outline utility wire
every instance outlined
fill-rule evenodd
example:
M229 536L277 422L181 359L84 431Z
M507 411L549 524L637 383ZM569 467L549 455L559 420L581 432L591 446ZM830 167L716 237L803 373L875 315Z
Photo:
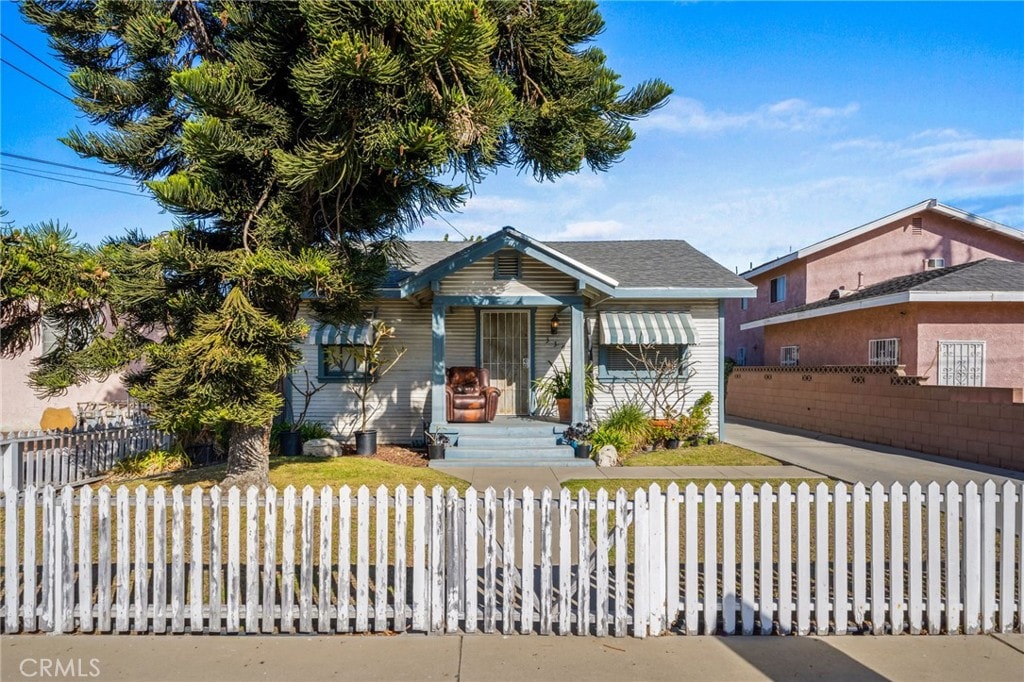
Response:
M84 176L67 173L63 173L58 171L42 170L32 167L8 164L1 164L0 169L16 169L24 171L29 171L73 178L81 180L89 180L113 184L134 187L138 187L135 183L125 180L121 180L97 178L91 178Z
M5 167L0 170L4 171L48 180L57 182L61 182L74 185L123 194L139 198L151 198L142 194L129 192L107 187L104 187L57 178L12 169Z
M61 167L97 174L110 176L124 179L126 176L114 172L104 171L43 159L6 152L0 151L0 156L12 158L43 164Z
M60 71L28 49L24 47L5 34L0 33L0 37L6 40L38 62L59 76L63 79L67 79L67 74Z
M38 84L60 96L71 102L75 102L72 98L49 85L28 73L4 59L0 56L0 61Z

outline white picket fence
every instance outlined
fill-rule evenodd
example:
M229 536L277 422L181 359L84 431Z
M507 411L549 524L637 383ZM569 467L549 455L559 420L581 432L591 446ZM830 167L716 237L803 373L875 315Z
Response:
M3 496L2 611L4 632L338 633L375 631L483 632L634 636L683 634L976 633L1021 631L1024 552L1024 486L986 484L873 487L788 486L677 488L588 493L512 491L405 490L332 489L194 490L80 488L10 490Z
M108 471L120 460L148 449L167 446L170 438L150 424L139 423L114 427L105 427L84 431L35 431L10 433L0 437L0 489L12 488L22 489L28 486L41 487L47 485L63 486L91 480Z

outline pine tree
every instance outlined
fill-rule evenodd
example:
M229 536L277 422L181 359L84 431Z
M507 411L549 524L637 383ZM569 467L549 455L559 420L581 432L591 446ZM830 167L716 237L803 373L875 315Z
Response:
M588 167L603 172L621 158L635 138L629 124L664 103L671 89L654 79L625 94L601 51L590 44L604 27L594 2L532 0L403 2L127 0L28 0L21 5L26 18L44 28L60 58L70 66L76 104L100 131L72 130L63 141L82 156L100 159L145 184L161 205L181 218L173 231L150 240L133 235L106 244L97 252L107 276L102 291L117 332L102 325L40 361L37 384L54 392L89 373L142 360L126 377L133 391L151 403L156 418L165 428L227 428L231 435L227 483L267 483L269 422L281 405L278 384L297 359L292 345L307 330L296 320L302 293L313 292L312 306L324 321L354 320L391 262L402 257L402 236L427 217L457 208L487 173L511 165L545 181Z

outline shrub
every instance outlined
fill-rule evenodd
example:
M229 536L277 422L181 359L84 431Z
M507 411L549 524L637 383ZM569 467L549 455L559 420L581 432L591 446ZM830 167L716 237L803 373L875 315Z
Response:
M324 425L319 422L303 422L299 428L300 435L303 442L316 439L333 437L333 434Z
M630 447L629 443L621 433L613 429L602 426L595 431L590 437L590 441L594 449L598 450L606 445L613 445L618 453L623 454L627 452Z
M638 403L625 403L610 411L605 421L601 424L601 428L618 432L623 438L627 446L627 451L635 450L650 442L652 438L652 427L649 419L643 408Z
M710 407L713 401L713 395L709 392L705 392L694 404L689 411L689 432L688 437L691 439L700 439L704 437L709 429L710 424L709 417Z
M182 449L176 447L169 450L148 450L123 459L117 462L111 470L111 477L118 479L126 479L146 477L168 472L177 471L191 466L191 460Z
M318 422L303 422L296 427L292 422L285 421L281 421L273 424L270 437L270 446L271 452L275 454L279 453L280 441L281 434L290 432L297 429L300 434L301 441L304 442L315 439L332 437L333 435L324 425Z

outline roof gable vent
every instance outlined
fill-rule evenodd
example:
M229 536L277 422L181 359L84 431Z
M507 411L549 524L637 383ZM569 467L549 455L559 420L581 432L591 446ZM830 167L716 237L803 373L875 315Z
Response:
M508 249L497 252L494 258L494 279L499 280L520 279L522 271L521 254L515 250Z
M912 218L911 229L911 234L915 236L919 236L923 234L923 219L921 216Z

